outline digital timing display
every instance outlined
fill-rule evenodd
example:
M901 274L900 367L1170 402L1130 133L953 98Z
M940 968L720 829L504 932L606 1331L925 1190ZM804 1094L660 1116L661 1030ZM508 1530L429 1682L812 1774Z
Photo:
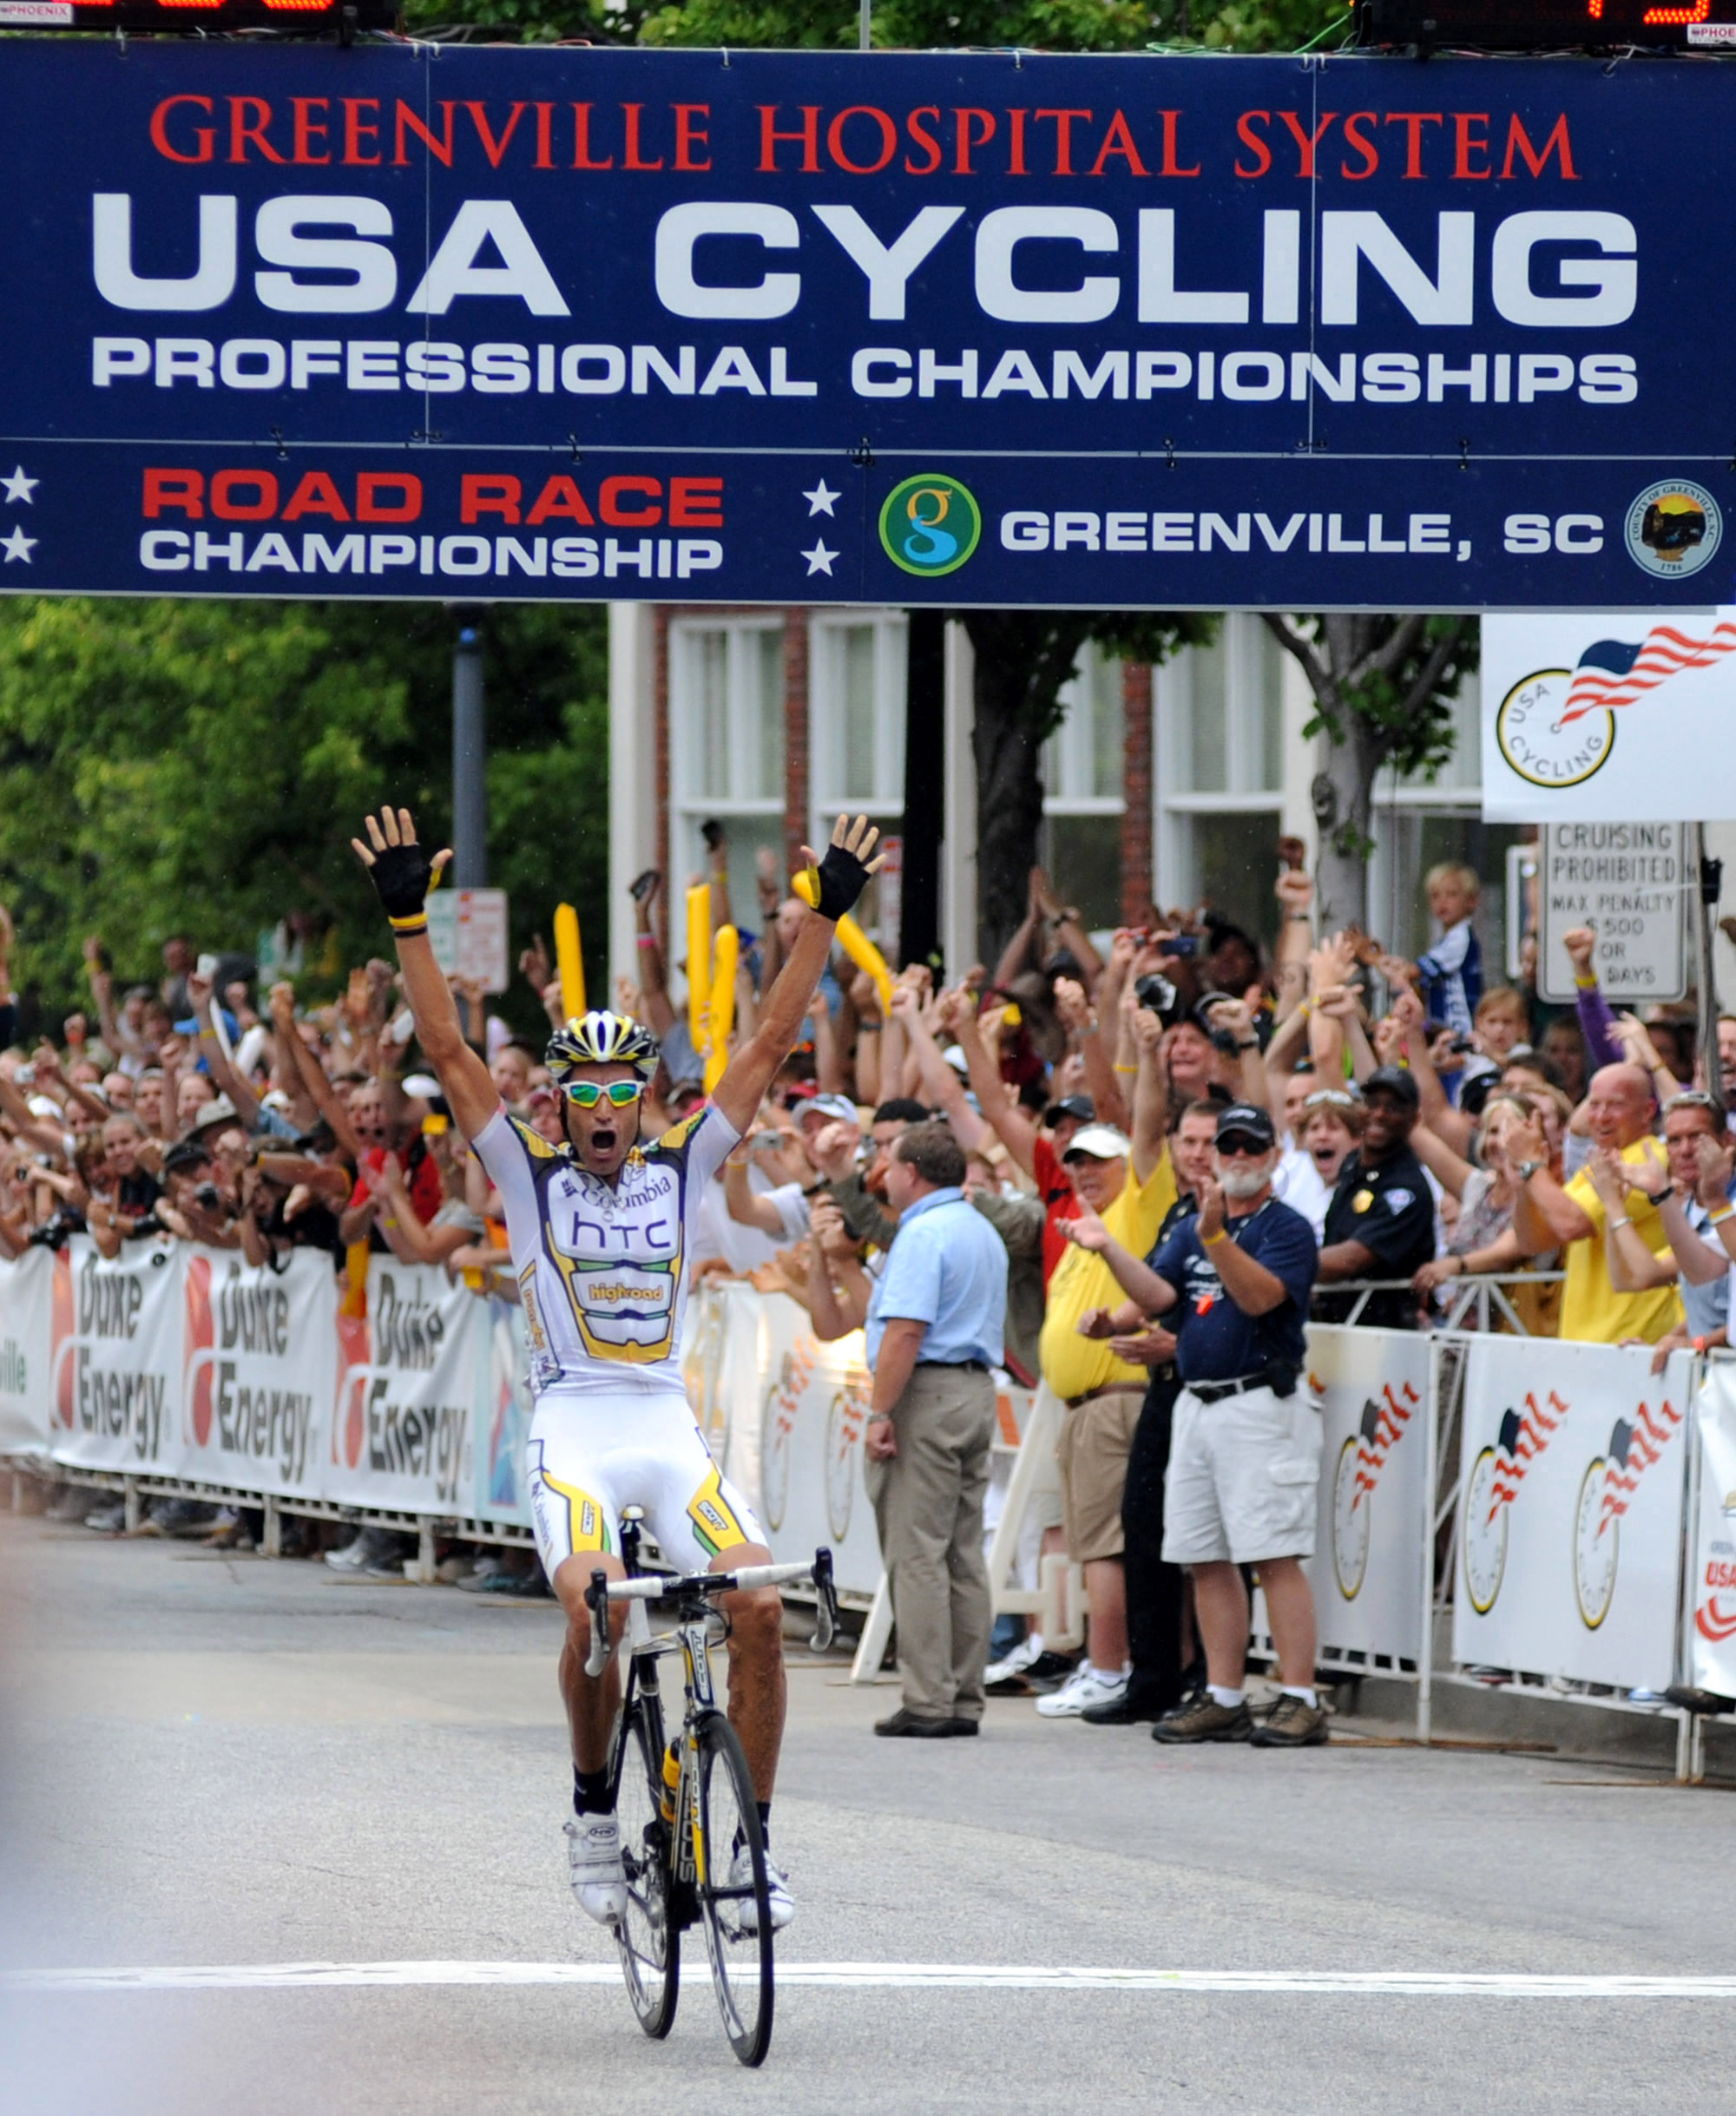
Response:
M1364 45L1465 46L1494 49L1548 49L1627 45L1680 49L1736 47L1736 0L1687 0L1687 4L1655 4L1653 0L1525 0L1524 5L1502 6L1495 0L1363 0L1358 9L1358 41Z
M358 30L391 30L397 26L397 0L0 0L0 30L40 31L54 30L149 31L176 33L268 30L304 34L347 34Z

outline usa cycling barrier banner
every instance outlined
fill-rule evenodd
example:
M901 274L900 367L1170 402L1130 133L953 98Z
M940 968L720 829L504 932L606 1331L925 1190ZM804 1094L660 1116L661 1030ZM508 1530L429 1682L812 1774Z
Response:
M1695 613L1659 609L1489 616L1482 622L1483 771L1483 812L1488 820L1617 825L1576 845L1588 892L1626 891L1641 901L1588 901L1584 910L1602 929L1626 911L1674 911L1674 898L1647 906L1644 893L1667 890L1677 877L1643 836L1643 826L1676 818L1687 805L1703 816L1736 815L1736 773L1726 734L1736 700L1736 606ZM1692 801L1685 804L1681 763L1695 759Z
M182 1258L176 1246L128 1244L119 1258L104 1259L89 1236L72 1236L56 1255L53 1289L50 1411L56 1460L94 1469L173 1476L189 1475L183 1419L185 1324Z
M1509 1338L1471 1341L1464 1383L1458 1567L1452 1651L1457 1660L1608 1685L1660 1690L1674 1679L1687 1455L1689 1355L1673 1354L1660 1376L1651 1375L1651 1350Z
M16 1260L0 1262L0 1455L47 1456L52 1440L49 1415L53 1342L51 1311L57 1258L49 1250L30 1248Z
M1736 1362L1709 1361L1696 1409L1699 1445L1699 1495L1687 1664L1691 1681L1726 1698L1736 1695Z
M366 47L23 38L9 43L0 104L18 210L0 224L0 589L165 595L1192 607L1701 609L1732 596L1728 404L1736 395L1730 236L1715 201L1736 176L1725 74L1702 60L1388 58L726 51L387 43Z
M1424 1614L1420 1553L1428 1538L1430 1516L1430 1346L1417 1333L1314 1325L1309 1329L1309 1377L1319 1401L1323 1436L1315 1554L1305 1566L1312 1584L1322 1653L1333 1660L1351 1653L1416 1666L1421 1659Z
M468 1513L474 1500L472 1427L479 1399L486 1393L490 1346L486 1309L462 1283L454 1285L443 1270L377 1257L370 1259L366 1317L339 1317L336 1406L323 1482L326 1496L346 1505L449 1516Z
M694 1287L686 1310L681 1353L684 1384L694 1415L708 1448L729 1480L747 1495L759 1495L761 1482L760 1410L764 1372L770 1356L765 1348L766 1306L777 1296L760 1296L747 1284L708 1277Z
M185 1475L281 1497L319 1497L330 1436L337 1376L336 1291L329 1258L315 1250L293 1249L279 1268L251 1267L237 1252L177 1248L173 1264L182 1280L185 1338L181 1402Z
M863 1483L864 1442L871 1386L863 1335L859 1331L830 1344L817 1339L807 1311L785 1295L765 1296L760 1396L760 1511L775 1557L793 1563L825 1544L832 1547L838 1582L858 1593L873 1594L883 1572L876 1521Z

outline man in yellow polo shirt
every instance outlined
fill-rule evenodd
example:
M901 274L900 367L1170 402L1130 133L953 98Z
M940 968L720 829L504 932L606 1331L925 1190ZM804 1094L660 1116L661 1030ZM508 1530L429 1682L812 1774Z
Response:
M1088 1615L1088 1654L1063 1689L1037 1701L1044 1716L1078 1716L1088 1705L1116 1704L1125 1693L1129 1670L1121 1502L1128 1454L1148 1381L1147 1370L1117 1358L1106 1341L1082 1335L1080 1325L1094 1311L1121 1305L1121 1291L1102 1256L1070 1245L1050 1280L1040 1350L1042 1382L1066 1406L1058 1450L1068 1553L1083 1567ZM1078 1195L1125 1247L1141 1258L1150 1252L1177 1192L1165 1139L1166 1102L1159 1016L1141 1008L1129 1019L1137 1055L1131 1141L1106 1124L1084 1127L1069 1140L1062 1160Z
M1527 1254L1563 1247L1565 1275L1559 1335L1564 1340L1610 1344L1637 1338L1654 1344L1681 1319L1681 1305L1673 1280L1637 1291L1618 1291L1611 1281L1606 1251L1607 1210L1587 1166L1563 1186L1553 1178L1539 1133L1509 1132L1506 1147L1517 1184L1514 1229ZM1655 1107L1650 1080L1640 1065L1620 1063L1601 1068L1593 1077L1586 1105L1587 1124L1593 1143L1653 1180L1654 1159L1643 1143L1651 1135ZM1658 1211L1644 1187L1629 1190L1623 1207L1635 1235L1664 1266L1672 1265L1669 1243Z

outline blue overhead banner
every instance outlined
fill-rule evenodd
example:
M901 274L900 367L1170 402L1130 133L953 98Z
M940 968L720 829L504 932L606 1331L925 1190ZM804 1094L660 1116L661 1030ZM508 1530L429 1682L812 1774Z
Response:
M1736 80L1720 62L1070 57L18 41L0 48L10 167L0 353L0 588L13 591L1138 606L1563 608L1736 601L1736 310L1725 200L1736 179Z

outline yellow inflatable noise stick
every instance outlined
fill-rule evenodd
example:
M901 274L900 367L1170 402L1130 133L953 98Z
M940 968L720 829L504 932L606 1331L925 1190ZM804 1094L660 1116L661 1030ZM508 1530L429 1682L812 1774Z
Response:
M717 932L710 989L710 1042L706 1056L704 1076L705 1089L709 1095L721 1078L729 1060L728 1042L733 1022L739 952L739 935L733 925L724 925Z
M583 1015L587 1009L579 922L575 907L564 902L556 906L554 920L555 943L563 1018L570 1020Z
M883 955L852 917L846 914L837 922L837 936L848 958L875 982L883 1012L890 1013L892 989L892 976ZM812 907L818 903L818 878L813 870L806 868L792 877L792 890Z
M690 1037L696 1054L707 1048L706 1026L709 990L707 981L711 954L710 896L709 886L702 882L690 888L687 895L688 1019Z

